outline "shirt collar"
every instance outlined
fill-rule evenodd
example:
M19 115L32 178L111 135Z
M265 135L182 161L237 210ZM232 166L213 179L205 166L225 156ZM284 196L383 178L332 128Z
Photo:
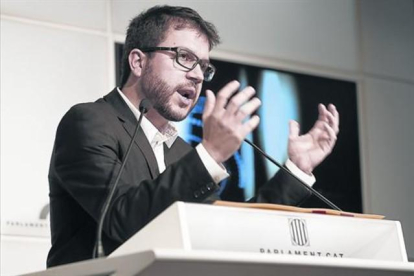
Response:
M169 149L177 138L178 134L177 130L174 125L169 121L165 129L161 132L144 116L141 122L141 127L145 135L153 148L160 143L165 143ZM137 120L138 120L141 113L130 101L117 86L118 92L133 113Z

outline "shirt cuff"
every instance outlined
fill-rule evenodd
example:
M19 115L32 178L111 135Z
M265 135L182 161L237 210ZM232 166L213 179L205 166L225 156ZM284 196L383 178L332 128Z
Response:
M289 159L288 158L285 164L285 165L292 173L306 184L311 187L312 187L316 180L315 176L313 174L309 175L304 172L300 169Z
M211 156L204 147L201 143L196 146L196 149L198 153L198 154L204 165L212 178L217 185L220 181L221 181L229 176L225 168L222 164L218 164Z

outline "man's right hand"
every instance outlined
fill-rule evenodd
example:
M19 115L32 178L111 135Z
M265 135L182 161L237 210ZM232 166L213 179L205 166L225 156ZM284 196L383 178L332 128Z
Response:
M206 99L203 116L203 137L202 144L207 151L217 163L222 163L232 156L240 147L245 137L258 126L260 119L257 115L250 117L261 104L261 102L257 97L253 97L255 90L250 86L243 89L231 98L234 93L238 91L240 83L236 81L232 81L222 88L217 94L217 99L212 91L206 90Z

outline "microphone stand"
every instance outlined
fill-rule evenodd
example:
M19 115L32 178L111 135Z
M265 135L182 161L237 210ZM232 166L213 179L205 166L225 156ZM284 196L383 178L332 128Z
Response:
M103 225L108 209L113 197L115 191L127 161L133 144L138 133L143 117L143 115L147 113L150 107L150 102L146 98L140 102L139 109L141 113L137 122L134 134L128 147L123 161L117 175L116 179L104 204L101 213L97 229L96 236L96 241L94 249L92 258L100 258L105 256L102 241L102 233Z

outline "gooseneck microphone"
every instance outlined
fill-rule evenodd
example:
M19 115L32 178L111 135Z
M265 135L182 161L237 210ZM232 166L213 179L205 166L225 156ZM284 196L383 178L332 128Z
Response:
M147 113L151 107L151 103L148 99L144 99L140 102L139 107L140 115L138 121L136 125L135 131L128 147L123 160L115 181L110 191L102 208L100 217L97 229L95 246L94 247L93 254L92 258L97 258L104 257L105 255L102 242L102 233L103 225L108 209L121 176L127 161L133 144L138 133L143 117L143 115Z
M294 178L304 187L333 209L340 211L342 211L342 210L322 195L314 189L305 183L295 175L275 160L267 154L256 145L250 141L246 139L244 139L244 141L254 148L257 151L266 158L274 164L285 172L287 173Z

